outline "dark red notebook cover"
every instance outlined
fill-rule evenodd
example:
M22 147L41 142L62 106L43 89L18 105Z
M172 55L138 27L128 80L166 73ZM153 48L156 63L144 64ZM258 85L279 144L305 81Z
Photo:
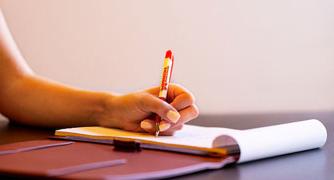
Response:
M1 145L0 148L0 174L4 175L17 177L20 176L29 177L69 179L150 179L174 177L208 169L218 169L223 167L228 164L235 163L238 158L234 156L220 157L201 156L182 153L145 149L138 152L131 152L115 151L112 145L81 142L75 142L56 140L37 140ZM115 165L103 167L103 161L108 163L114 161L120 163ZM82 171L74 172L79 166ZM30 147L40 147L33 149ZM95 165L95 169L90 167ZM53 146L55 144L58 146ZM64 172L68 173L62 174Z

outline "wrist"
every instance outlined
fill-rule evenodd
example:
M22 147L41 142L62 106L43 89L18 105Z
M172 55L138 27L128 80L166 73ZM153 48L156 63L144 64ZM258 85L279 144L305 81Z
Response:
M91 112L90 120L94 123L92 124L100 126L101 124L99 120L100 120L103 115L104 115L107 110L107 102L108 100L113 98L113 95L109 93L101 92L99 92L95 94L95 103L93 103L92 114Z

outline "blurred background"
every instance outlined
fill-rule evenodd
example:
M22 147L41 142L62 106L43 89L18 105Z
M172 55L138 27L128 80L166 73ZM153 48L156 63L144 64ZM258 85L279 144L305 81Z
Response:
M161 68L165 51L171 48L175 55L175 68L173 72L173 81L190 89L195 95L202 114L213 114L256 113L298 111L329 111L334 109L334 0L250 0L203 0L199 1L189 0L172 0L168 1L146 0L0 0L0 5L16 41L29 64L36 73L51 79L74 86L87 89L125 93L153 86L159 85Z

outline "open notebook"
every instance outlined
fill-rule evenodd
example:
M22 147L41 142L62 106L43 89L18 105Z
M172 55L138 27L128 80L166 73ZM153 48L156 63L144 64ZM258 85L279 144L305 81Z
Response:
M177 132L172 136L161 136L157 137L147 134L130 132L117 129L98 127L84 127L61 129L56 131L55 135L59 137L64 137L75 140L80 140L96 142L119 140L140 142L142 147L145 148L184 152L197 154L220 155L224 156L233 153L240 153L238 163L264 158L306 150L322 147L326 143L327 134L326 129L320 121L314 119L284 124L245 130L239 130L215 127L205 127L190 125L185 125L183 129Z

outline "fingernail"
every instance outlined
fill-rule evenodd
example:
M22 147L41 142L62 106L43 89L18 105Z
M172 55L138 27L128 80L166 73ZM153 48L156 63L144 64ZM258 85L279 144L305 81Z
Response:
M164 131L170 128L171 124L164 122L160 122L159 129L160 131Z
M173 122L174 123L175 123L179 120L180 116L180 114L179 113L175 111L169 110L167 114L167 118Z
M142 129L144 129L148 130L153 129L153 127L152 123L149 122L144 120L145 121L142 121L140 125Z

